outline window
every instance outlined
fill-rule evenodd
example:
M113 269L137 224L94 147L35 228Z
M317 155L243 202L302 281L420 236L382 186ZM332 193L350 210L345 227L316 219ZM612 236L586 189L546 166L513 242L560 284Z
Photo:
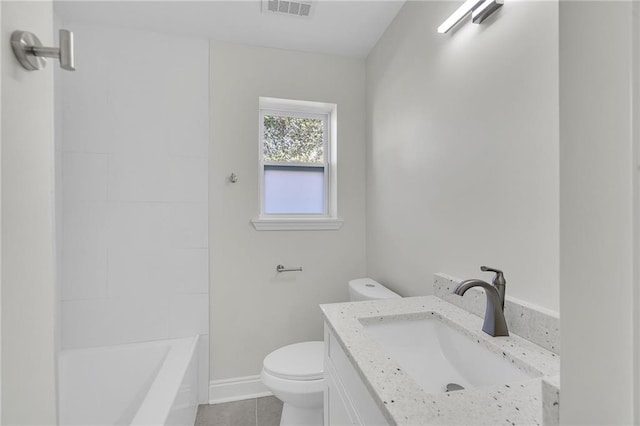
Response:
M314 229L338 229L343 222L336 217L337 210L336 205L335 136L336 106L331 104L268 98L260 98L259 149L260 203L261 209L259 218L252 221L257 230Z

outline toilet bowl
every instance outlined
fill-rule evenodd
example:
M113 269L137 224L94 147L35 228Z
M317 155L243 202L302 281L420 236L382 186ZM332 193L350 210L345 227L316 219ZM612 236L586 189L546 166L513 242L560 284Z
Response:
M265 358L261 375L262 383L279 399L284 402L280 425L322 425L323 390L324 386L323 373L323 349L324 345L322 341L313 341L289 345L272 352Z
M324 344L321 340L288 345L271 352L264 360L261 375L262 382L275 396L283 402L283 408L280 426L318 426L323 424L324 356ZM361 278L349 281L349 287L350 301L357 301L400 298L400 296L370 278Z

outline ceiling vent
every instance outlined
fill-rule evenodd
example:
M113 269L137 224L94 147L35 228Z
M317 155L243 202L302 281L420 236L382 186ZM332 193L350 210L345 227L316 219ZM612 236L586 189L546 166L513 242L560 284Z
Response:
M310 0L295 1L285 0L262 0L262 11L265 13L274 13L298 16L305 17L311 16L312 4Z

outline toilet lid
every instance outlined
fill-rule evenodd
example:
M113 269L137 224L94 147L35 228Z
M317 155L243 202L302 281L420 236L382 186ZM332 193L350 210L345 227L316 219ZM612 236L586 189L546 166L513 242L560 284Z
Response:
M263 364L264 370L268 373L274 376L286 379L295 380L315 380L323 378L324 356L323 352L324 344L321 340L316 342L306 342L289 345L276 350L265 357Z

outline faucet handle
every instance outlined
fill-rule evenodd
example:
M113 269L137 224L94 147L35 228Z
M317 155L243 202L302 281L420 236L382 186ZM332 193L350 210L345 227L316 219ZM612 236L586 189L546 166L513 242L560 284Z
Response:
M506 285L506 281L504 277L503 271L493 268L485 266L480 266L481 271L489 272L493 272L497 274L494 278L493 283L496 286L504 286Z

